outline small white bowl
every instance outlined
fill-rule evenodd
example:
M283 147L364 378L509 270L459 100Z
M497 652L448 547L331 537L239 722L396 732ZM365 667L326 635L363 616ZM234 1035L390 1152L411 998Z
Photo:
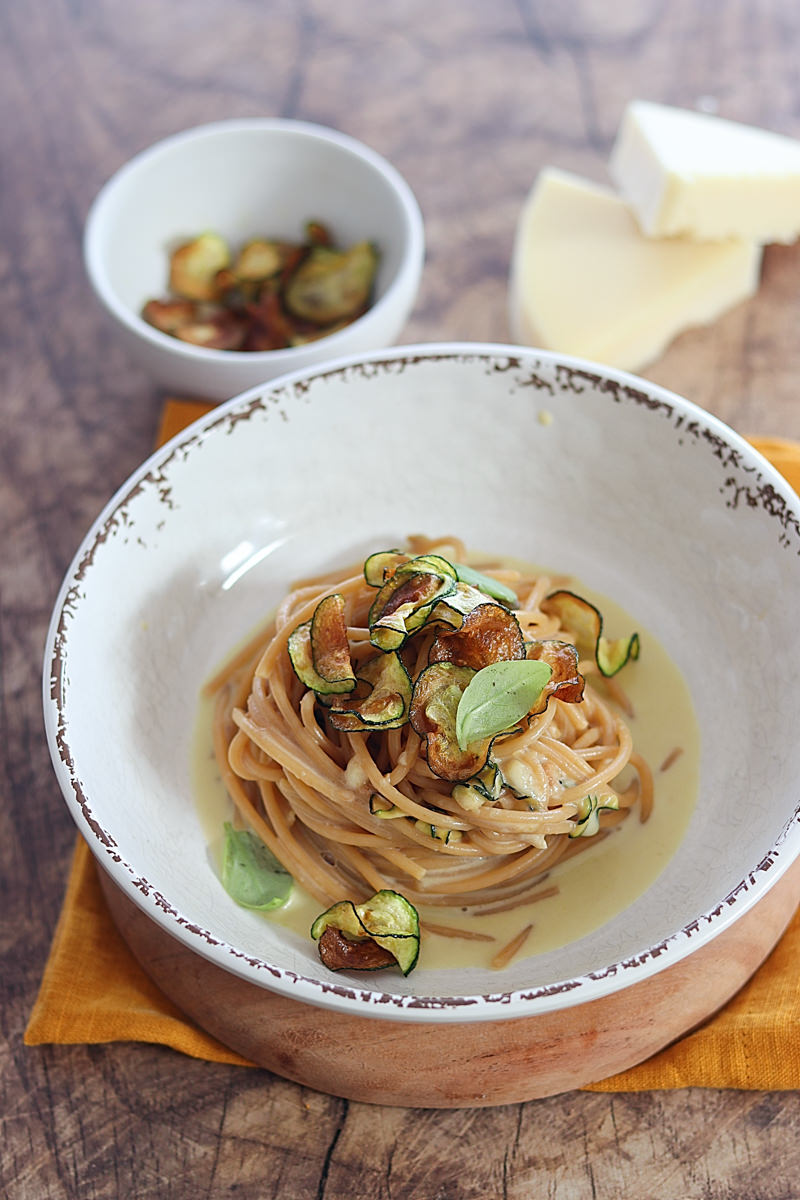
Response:
M215 410L155 453L110 500L79 548L56 603L45 656L46 726L55 769L70 810L99 862L126 896L183 945L244 980L294 999L357 1016L416 1022L488 1022L547 1013L611 996L691 956L750 910L791 866L800 851L797 598L800 581L800 501L776 471L733 431L689 402L644 380L563 356L512 347L446 344L400 348L347 359L259 387ZM685 677L697 717L701 746L698 801L683 840L656 880L623 911L562 948L518 959L502 973L422 964L407 979L394 974L330 977L320 965L314 944L231 902L210 863L191 778L191 748L199 689L210 672L280 599L291 580L348 563L415 531L460 535L473 547L550 565L616 599L659 640Z
M397 339L416 299L424 260L424 230L420 209L409 186L389 162L355 139L331 129L299 121L255 118L219 122L191 129L161 141L133 158L106 183L90 208L84 235L84 261L94 293L117 324L131 357L164 389L221 400L289 371L305 368L334 357L388 346ZM307 219L325 222L341 246L370 239L381 253L374 302L368 311L346 328L303 346L265 352L220 351L194 346L158 331L139 316L145 301L167 295L169 255L179 243L212 229L236 245L259 235L300 241Z

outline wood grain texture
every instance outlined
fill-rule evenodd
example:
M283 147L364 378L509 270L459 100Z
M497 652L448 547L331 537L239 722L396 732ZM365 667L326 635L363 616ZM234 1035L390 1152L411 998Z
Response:
M710 942L667 969L603 998L526 1018L455 1024L399 1022L320 1010L286 996L271 993L220 968L179 943L132 902L102 869L99 880L114 922L143 969L174 1004L202 1028L247 1059L282 1076L334 1096L395 1106L443 1108L491 1107L557 1095L601 1081L642 1062L703 1023L737 993L773 949L800 902L800 860L791 867L754 907Z
M18 1200L224 1196L470 1200L474 1198L695 1197L705 1200L781 1200L798 1195L800 1103L797 1095L705 1091L622 1096L579 1094L474 1112L377 1108L326 1097L263 1072L212 1066L146 1046L22 1048L21 1039L57 916L74 834L52 775L42 732L38 671L48 618L64 571L91 519L152 446L161 398L118 349L88 290L81 263L81 225L96 190L131 154L172 131L219 117L273 113L329 123L366 141L397 164L417 193L426 221L428 255L423 285L404 340L506 339L506 272L519 207L540 166L550 163L600 179L624 103L635 96L690 106L709 96L722 114L800 136L799 10L794 0L573 0L568 5L524 0L408 0L380 5L367 0L236 0L165 4L160 0L35 0L0 6L0 232L0 357L3 363L0 427L0 635L3 804L0 808L0 1115L0 1194ZM697 401L742 431L799 437L800 246L768 248L759 294L714 325L679 337L647 375Z

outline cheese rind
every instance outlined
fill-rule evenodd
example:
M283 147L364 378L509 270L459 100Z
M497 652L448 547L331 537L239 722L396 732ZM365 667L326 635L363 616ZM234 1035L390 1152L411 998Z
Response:
M794 242L800 234L800 141L710 115L643 101L632 101L625 110L609 162L609 171L623 198L632 206L642 230L649 236L689 235L698 240L718 240L737 235L761 242Z
M761 249L755 242L739 239L701 245L687 238L649 239L642 234L628 206L609 189L549 167L540 174L523 207L516 232L509 288L509 309L512 337L519 343L570 354L635 372L659 356L675 336L688 327L713 321L732 306L753 295L758 285Z

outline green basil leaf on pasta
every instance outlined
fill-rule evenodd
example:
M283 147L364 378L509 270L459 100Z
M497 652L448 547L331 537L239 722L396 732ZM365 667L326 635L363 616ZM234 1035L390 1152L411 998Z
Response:
M222 883L229 895L241 906L261 911L267 911L283 906L289 898L293 884L293 879L264 843L252 831L236 829L226 821L222 871Z
M456 714L456 737L462 750L472 742L495 735L511 728L531 710L553 673L550 665L542 661L525 659L491 663L477 672L463 692Z

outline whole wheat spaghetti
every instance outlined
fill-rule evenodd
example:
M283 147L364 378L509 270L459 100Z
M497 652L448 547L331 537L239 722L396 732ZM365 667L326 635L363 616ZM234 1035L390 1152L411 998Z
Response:
M500 911L532 899L545 874L558 862L585 849L637 807L645 820L652 804L652 779L646 763L634 752L628 727L607 701L597 661L583 654L584 631L563 622L573 610L582 621L589 609L549 578L499 566L480 565L483 577L517 596L513 606L480 591L466 571L453 588L447 576L433 601L406 600L431 562L464 563L468 555L459 541L416 539L389 564L380 580L368 582L361 564L337 574L304 581L292 589L267 627L207 685L215 700L213 730L215 754L224 783L244 825L251 827L301 886L325 906L347 897L357 902L384 888L396 890L417 906L467 908L478 914ZM446 732L442 762L433 752L440 693L421 701L422 674L461 688L495 651L512 620L522 635L504 655L553 658L553 646L571 650L580 678L580 698L572 687L550 684L551 693L506 729L463 752ZM354 679L353 691L327 694L308 686L289 654L293 636L322 620L321 600L335 595L346 631L346 653L325 643L313 663L336 657ZM376 696L393 695L380 674L391 658L413 686L411 703L385 725L373 724ZM396 650L377 647L376 629L400 641ZM395 599L380 608L385 592Z

